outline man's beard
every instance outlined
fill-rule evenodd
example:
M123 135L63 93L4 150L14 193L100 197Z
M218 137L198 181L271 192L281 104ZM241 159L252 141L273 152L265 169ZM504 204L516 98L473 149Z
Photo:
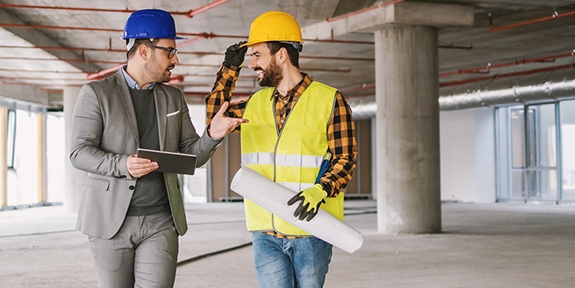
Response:
M171 65L168 67L164 68L160 67L159 63L155 58L154 54L152 53L150 61L148 61L145 65L145 69L150 73L152 74L153 82L158 83L165 83L170 81L171 80L170 76L171 74L167 72L166 68L172 68Z
M283 78L282 71L281 67L280 66L276 64L275 58L272 58L272 60L270 63L269 67L267 69L263 69L262 68L263 72L262 78L258 81L258 84L262 87L277 87Z

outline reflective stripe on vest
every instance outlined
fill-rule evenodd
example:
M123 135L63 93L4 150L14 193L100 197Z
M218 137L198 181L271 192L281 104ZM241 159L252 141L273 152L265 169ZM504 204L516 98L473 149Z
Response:
M288 116L280 135L278 135L277 126L275 122L275 108L272 96L273 88L268 88L260 90L251 97L246 107L243 117L251 122L242 125L241 139L242 163L253 169L269 179L290 189L295 193L313 185L323 158L328 148L327 129L333 108L336 89L317 82L312 82L300 97ZM308 233L285 221L245 198L246 223L249 231L265 231L274 230L285 235L309 235ZM328 198L322 208L339 219L343 220L343 192L338 197Z
M248 165L253 164L273 164L277 166L291 166L310 167L315 168L320 166L325 156L299 155L275 155L275 158L273 153L250 153L241 155L242 164Z

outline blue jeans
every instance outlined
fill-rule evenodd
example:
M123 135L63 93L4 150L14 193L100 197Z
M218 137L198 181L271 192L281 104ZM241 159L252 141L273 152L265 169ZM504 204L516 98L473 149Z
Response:
M332 254L332 245L316 237L310 237L291 239L279 238L260 232L252 233L255 268L259 284L261 288L314 288L323 287L331 258Z

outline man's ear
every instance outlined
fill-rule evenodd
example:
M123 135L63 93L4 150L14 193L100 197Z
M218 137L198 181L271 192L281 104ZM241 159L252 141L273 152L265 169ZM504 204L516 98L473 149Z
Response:
M138 47L138 52L137 52L144 61L147 61L150 55L150 49L146 45L142 44Z
M276 62L279 64L283 64L286 60L287 62L289 57L288 54L287 49L283 47L281 47L276 54Z

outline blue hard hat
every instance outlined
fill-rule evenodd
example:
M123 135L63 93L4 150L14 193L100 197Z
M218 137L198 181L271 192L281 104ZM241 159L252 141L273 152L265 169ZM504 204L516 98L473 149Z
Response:
M158 9L145 9L133 12L126 21L122 38L123 40L130 39L153 38L185 39L187 38L177 36L176 33L174 18L166 11Z

